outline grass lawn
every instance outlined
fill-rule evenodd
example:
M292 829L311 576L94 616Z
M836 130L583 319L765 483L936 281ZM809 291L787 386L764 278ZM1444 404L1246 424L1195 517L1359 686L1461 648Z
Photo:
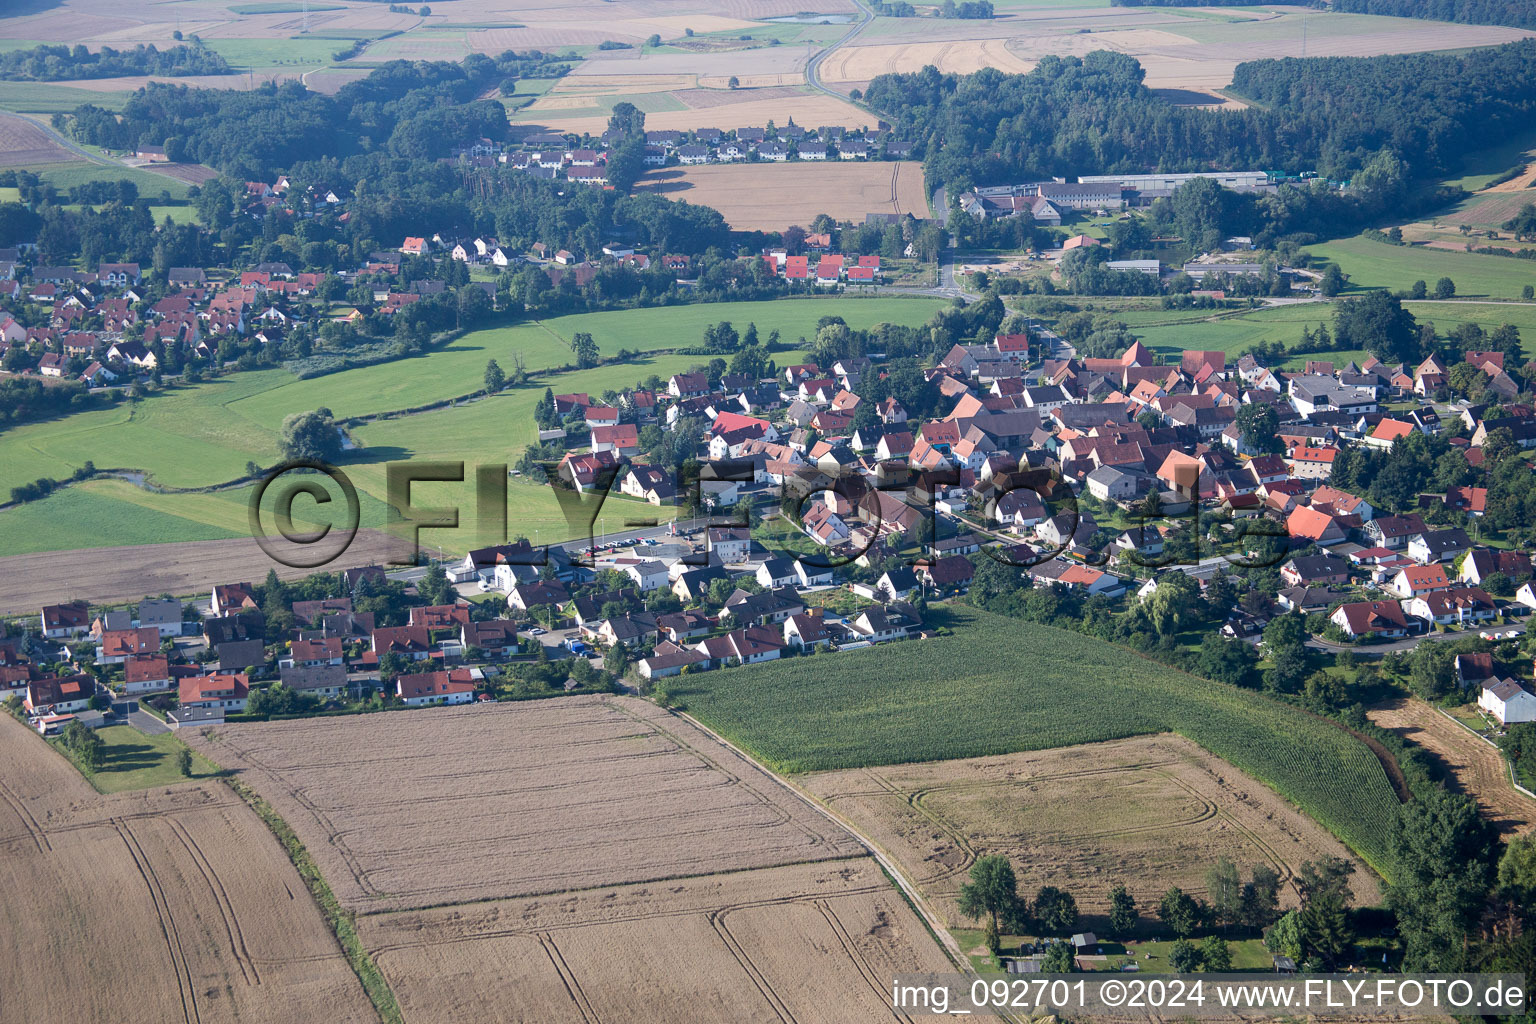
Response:
M1536 283L1536 266L1529 261L1506 257L1393 245L1356 237L1308 247L1313 256L1335 263L1349 276L1352 289L1373 288L1407 289L1417 280L1424 280L1432 289L1439 278L1448 276L1454 282L1459 296L1518 299L1523 286Z
M1261 780L1325 826L1386 877L1392 873L1387 837L1399 805L1383 768L1367 747L1334 725L1256 694L1178 672L1113 645L1080 635L957 606L933 611L933 625L950 625L954 636L883 645L875 649L816 656L815 672L791 658L742 672L724 669L678 679L672 693L699 719L781 771L794 772L970 757L1066 746L1166 731L1181 734Z
M128 724L99 729L98 734L105 743L102 766L87 777L98 790L108 794L170 785L190 780L180 773L176 761L177 753L186 747L171 733L148 736ZM194 751L190 781L216 776L221 769Z

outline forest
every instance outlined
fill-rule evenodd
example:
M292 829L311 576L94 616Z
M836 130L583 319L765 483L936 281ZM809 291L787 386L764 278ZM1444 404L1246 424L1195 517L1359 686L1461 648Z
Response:
M1536 28L1536 0L1333 0L1332 9L1342 12L1407 17L1463 23L1499 25L1526 28Z
M104 46L94 54L84 45L43 44L30 49L15 50L0 54L0 80L45 82L145 75L180 76L229 74L234 71L217 52L200 45L179 45L162 51L151 45L140 45L131 50L121 51Z
M1350 180L1384 149L1411 160L1409 177L1426 181L1457 165L1465 151L1480 149L1529 124L1536 111L1536 39L1458 54L1413 54L1358 58L1286 58L1244 62L1234 72L1233 91L1256 104L1240 111L1214 111L1177 107L1152 94L1134 57L1099 50L1081 58L1046 56L1030 74L1012 76L990 68L965 76L940 74L932 65L914 73L880 75L871 82L863 97L919 145L930 185L963 186L1095 173L1251 168L1316 171L1328 179Z
M54 124L83 142L115 149L131 149L141 145L165 145L170 158L203 163L240 180L266 179L300 161L377 152L404 159L437 158L458 142L470 138L504 139L509 131L504 107L493 100L479 98L489 90L521 77L560 77L570 65L538 50L521 55L508 51L495 59L474 53L459 63L394 61L329 96L308 91L301 83L269 84L249 91L200 89L153 82L131 96L120 116L88 103L76 109L71 118L57 117Z

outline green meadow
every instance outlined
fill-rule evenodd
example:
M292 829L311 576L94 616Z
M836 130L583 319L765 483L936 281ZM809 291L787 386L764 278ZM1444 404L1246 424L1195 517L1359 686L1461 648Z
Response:
M831 298L794 301L713 304L579 315L470 333L442 351L301 381L280 369L236 373L195 385L172 386L139 402L16 427L0 433L0 478L14 484L42 477L62 478L89 460L99 469L134 470L161 488L200 488L242 478L250 461L269 466L279 461L281 423L287 415L324 406L341 418L368 416L465 396L479 389L489 357L510 369L518 352L531 372L565 364L572 334L589 330L607 356L626 348L643 353L631 361L584 370L536 374L529 384L500 394L411 415L372 420L349 431L358 448L342 460L361 495L363 526L385 526L385 463L407 459L513 464L535 436L533 409L547 386L558 392L620 390L654 374L664 378L706 359L657 351L699 344L704 325L728 319L740 329L755 321L764 339L776 327L789 345L814 332L818 317L837 314L859 328L882 322L922 323L943 303L939 300ZM205 539L247 534L246 489L193 493L160 493L119 478L99 478L18 508L0 511L0 530L10 552ZM574 536L550 488L515 482L510 486L512 532L547 541ZM463 505L460 528L428 539L459 551L481 542L468 483L417 485L414 502ZM610 499L603 520L615 528L631 517L657 517L663 509ZM797 357L791 350L776 354L781 363Z
M0 82L0 109L24 113L51 113L70 112L83 104L93 104L108 110L121 111L126 104L131 92L98 91L38 82Z
M1409 289L1416 280L1423 280L1432 288L1440 277L1448 277L1455 283L1457 296L1518 299L1524 286L1536 284L1536 262L1507 257L1394 245L1357 236L1306 248L1314 257L1337 264L1348 277L1351 289L1372 288Z

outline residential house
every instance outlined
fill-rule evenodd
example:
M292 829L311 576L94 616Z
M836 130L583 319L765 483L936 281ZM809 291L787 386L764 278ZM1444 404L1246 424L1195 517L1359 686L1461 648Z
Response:
M124 663L124 693L131 695L158 692L171 689L173 676L168 655L156 653L130 657Z
M48 639L62 639L85 634L89 630L90 620L88 605L83 600L65 604L44 606L41 611L42 635Z
M1502 724L1506 726L1515 724L1536 722L1536 697L1511 678L1483 687L1477 704L1492 715Z
M1418 596L1404 602L1405 609L1408 613L1440 625L1453 624L1469 625L1490 620L1498 615L1497 605L1486 592L1479 588L1451 588Z
M1471 548L1472 544L1464 531L1458 528L1427 531L1415 535L1410 539L1406 550L1408 557L1422 564L1452 561L1463 552Z
M84 710L88 707L90 699L96 692L97 684L93 675L82 673L67 676L30 680L27 684L23 706L31 714L68 714Z
M467 704L474 700L474 681L468 669L458 668L451 670L439 670L425 673L403 674L396 679L396 695L405 705L415 707L444 704Z
M1367 601L1343 604L1329 617L1345 634L1355 639L1375 637L1392 639L1407 636L1409 629L1408 623L1400 606L1395 601Z
M341 698L348 688L347 670L342 665L321 664L309 666L289 666L281 669L281 682L284 687L297 693L317 698L323 701Z
M1405 566L1395 575L1387 585L1387 589L1402 599L1421 597L1431 593L1451 590L1451 584L1442 566L1438 564Z
M179 684L178 704L181 709L222 709L225 713L243 711L248 704L249 686L248 678L244 673L221 672L182 678Z

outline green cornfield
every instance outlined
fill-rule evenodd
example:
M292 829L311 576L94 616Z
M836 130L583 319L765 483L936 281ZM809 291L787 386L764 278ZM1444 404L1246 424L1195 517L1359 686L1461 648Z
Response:
M1252 692L1168 668L1120 647L1079 634L960 607L940 612L954 636L889 644L877 648L794 658L752 667L694 674L668 681L673 697L704 723L786 773L974 757L1098 742L1157 732L1178 733L1262 781L1334 833L1382 876L1391 879L1388 835L1399 805L1386 772L1368 747L1336 725Z

